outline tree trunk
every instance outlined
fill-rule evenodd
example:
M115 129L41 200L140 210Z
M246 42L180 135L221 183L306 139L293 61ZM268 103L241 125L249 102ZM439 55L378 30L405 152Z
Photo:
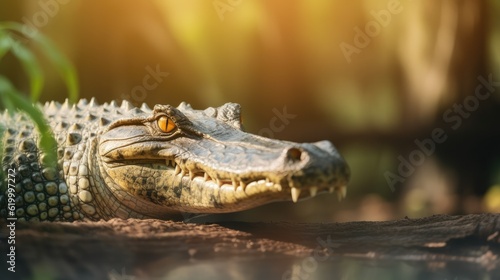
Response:
M320 224L264 223L249 223L235 222L215 224L201 224L154 220L124 220L114 219L109 221L64 223L16 223L15 236L15 273L9 272L5 266L0 273L2 279L32 278L36 275L45 279L175 279L180 278L229 279L363 279L364 275L372 279L384 279L396 275L402 279L480 279L500 274L499 249L500 214L479 214L477 215L455 216L438 215L420 219L407 219L383 222L357 222ZM11 245L7 244L9 232L4 222L1 227L0 259L4 265Z

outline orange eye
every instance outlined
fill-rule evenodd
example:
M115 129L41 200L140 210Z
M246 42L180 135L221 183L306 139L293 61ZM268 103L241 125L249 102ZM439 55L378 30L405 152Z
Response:
M176 129L176 126L174 122L165 116L161 116L157 121L158 126L162 132L169 133Z

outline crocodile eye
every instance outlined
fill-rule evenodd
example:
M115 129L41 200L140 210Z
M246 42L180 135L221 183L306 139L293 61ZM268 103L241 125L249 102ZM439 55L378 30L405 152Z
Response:
M169 133L173 131L173 130L177 128L174 122L167 117L165 116L161 116L157 121L158 126L162 132Z

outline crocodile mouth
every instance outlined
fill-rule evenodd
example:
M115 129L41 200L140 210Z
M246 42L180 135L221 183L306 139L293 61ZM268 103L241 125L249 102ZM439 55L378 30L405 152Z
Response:
M289 200L290 197L293 202L310 198L314 198L316 195L325 193L336 194L338 200L340 201L346 197L347 191L346 182L341 181L326 185L324 183L312 184L299 187L294 187L294 182L285 177L277 181L275 176L269 177L257 174L230 174L227 177L227 172L218 172L215 170L206 170L198 165L189 162L179 163L173 158L164 160L129 160L125 161L117 160L112 163L113 168L119 168L119 166L128 166L133 165L148 169L155 170L166 173L178 181L187 181L188 185L226 192L242 193L246 195L258 195L267 194L266 198L276 200ZM187 168L188 164L195 167ZM153 175L154 171L147 172Z
M275 191L280 193L288 191L293 202L297 202L299 199L316 197L315 196L320 193L336 193L339 201L345 198L347 193L347 189L346 185L334 186L312 186L294 187L293 182L283 179L277 182L270 178L262 175L250 175L240 174L238 177L234 176L224 178L219 176L216 171L206 171L199 168L192 170L183 167L174 160L167 159L165 163L166 167L173 171L174 175L177 176L189 178L190 181L201 181L207 187L231 190L236 191L240 190L245 192L245 191L264 187L269 191Z

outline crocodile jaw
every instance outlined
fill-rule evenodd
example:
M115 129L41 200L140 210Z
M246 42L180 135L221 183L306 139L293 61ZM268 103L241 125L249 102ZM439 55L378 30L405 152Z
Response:
M240 178L224 179L211 169L210 174L199 169L195 171L185 168L169 159L164 164L154 163L134 164L132 169L129 165L118 165L108 164L106 169L109 177L114 179L120 187L149 205L141 208L153 209L157 212L161 213L160 209L153 208L166 208L180 212L201 213L219 213L232 212L244 210L276 201L295 201L310 198L322 193L335 192L339 200L346 197L346 180L335 180L327 184L320 179L305 183L294 181L287 181L287 176L279 182L272 182L278 178L265 178L263 174L257 177L261 179L251 180L249 176L242 175ZM137 177L139 166L141 170L140 174L145 175L144 179Z
M309 186L295 187L286 186L263 179L245 183L236 184L226 181L215 180L199 173L192 178L188 172L181 172L176 175L177 171L167 168L165 164L160 169L158 164L151 164L156 167L143 166L143 173L156 173L160 172L161 176L157 179L148 184L147 180L139 184L131 183L128 176L122 174L130 174L130 169L123 167L108 168L108 176L114 178L116 184L133 195L137 200L132 204L137 205L141 203L146 205L137 208L150 209L151 211L142 214L155 216L155 213L162 213L162 208L169 210L164 212L176 211L194 213L223 213L240 211L277 201L296 201L314 197L319 194L330 193L336 193L339 200L346 197L346 190L345 180L331 185L319 187L313 185Z

